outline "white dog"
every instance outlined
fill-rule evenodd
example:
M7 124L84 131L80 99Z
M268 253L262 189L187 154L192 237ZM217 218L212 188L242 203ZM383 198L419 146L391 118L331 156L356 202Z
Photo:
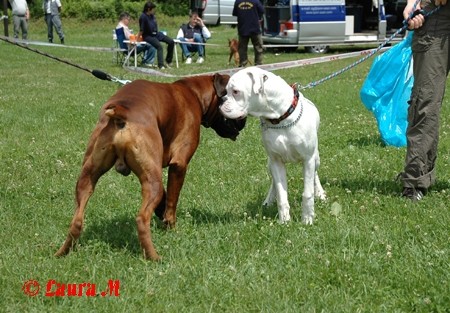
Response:
M302 196L302 221L306 224L312 224L314 219L314 196L326 200L326 195L321 185L317 172L320 162L318 147L318 138L317 134L320 120L318 111L312 102L307 99L294 87L289 86L283 79L272 73L256 67L249 67L236 72L230 79L227 86L227 94L221 107L221 111L225 117L232 119L241 119L248 115L260 117L263 143L268 155L268 167L272 177L272 183L263 205L268 205L277 200L280 223L284 223L290 220L285 163L303 161L304 190Z

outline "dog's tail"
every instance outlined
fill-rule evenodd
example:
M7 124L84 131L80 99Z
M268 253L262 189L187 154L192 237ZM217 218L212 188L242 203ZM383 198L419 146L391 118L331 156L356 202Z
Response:
M117 129L124 129L126 122L127 108L119 104L112 104L106 108L105 113L111 120L114 124ZM117 155L117 159L115 163L115 168L117 172L125 176L127 176L131 173L131 169L129 167L126 161L125 152L126 148L125 148L123 140L114 140L114 144ZM123 139L123 136L118 137Z
M106 115L111 118L111 120L115 123L116 127L120 129L125 127L126 122L126 118L128 110L127 108L119 104L113 104L109 106L108 106L105 111L105 115Z

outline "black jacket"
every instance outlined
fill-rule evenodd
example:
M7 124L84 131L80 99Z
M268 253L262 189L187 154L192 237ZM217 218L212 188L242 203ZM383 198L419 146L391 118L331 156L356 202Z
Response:
M260 21L262 18L264 13L264 9L260 1L261 0L236 0L234 6L232 15L237 17L238 27L238 34L242 36L248 36L261 33Z

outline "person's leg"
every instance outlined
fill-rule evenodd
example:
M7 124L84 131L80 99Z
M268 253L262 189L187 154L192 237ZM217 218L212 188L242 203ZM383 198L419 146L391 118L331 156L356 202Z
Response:
M173 57L174 47L174 43L173 39L165 35L164 36L161 41L165 42L167 45L166 63L168 64L168 65L172 63Z
M14 34L14 38L18 39L19 38L20 24L20 17L16 15L13 15L13 26Z
M155 53L156 55L156 50L154 47L147 43L148 44L141 44L137 46L137 54L143 53L142 64L145 65L151 65L154 63Z
M445 92L446 80L449 69L449 41L447 37L417 36L413 38L414 85L408 110L407 147L404 172L402 176L403 184L405 188L419 188L425 190L434 184L436 179L435 168L435 163L437 156L437 150L439 135L439 118L442 101Z
M145 63L148 64L154 64L156 53L157 50L152 46L151 45L147 45L146 48Z
M245 67L248 62L247 48L248 46L249 37L239 35L239 41L238 50L240 61L239 67Z
M50 14L46 14L45 16L45 20L47 25L47 30L48 40L51 44L53 41L53 28L52 15Z
M192 49L193 47L194 51L196 51L198 52L198 56L200 57L204 57L204 46L200 44L202 44L204 43L203 38L201 35L202 34L195 33L194 36L194 42L199 44L197 45L192 45Z
M64 33L63 33L61 20L59 15L53 15L52 18L52 22L58 35L60 40L63 45L64 42Z
M186 38L178 38L179 41L180 39L180 45L182 52L183 56L186 58L187 58L191 57L190 52L191 52L189 48L193 45L187 44Z
M144 38L144 40L155 48L157 52L158 67L160 68L164 66L163 49L163 48L160 42L156 37L152 36L148 36Z
M21 20L22 37L23 40L27 40L28 34L28 22L25 17L22 17Z
M251 36L251 40L254 48L254 52L255 56L254 63L256 65L262 65L263 63L263 43L261 34L256 34Z

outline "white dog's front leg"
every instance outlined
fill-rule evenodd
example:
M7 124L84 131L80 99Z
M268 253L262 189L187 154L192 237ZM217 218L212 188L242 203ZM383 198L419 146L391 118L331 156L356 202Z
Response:
M268 206L274 203L275 199L276 199L276 195L275 190L273 179L272 178L271 185L268 192L266 197L263 203L263 206Z
M267 169L272 179L271 180L271 184L268 192L266 198L263 203L263 206L268 206L272 204L273 204L276 199L276 189L274 185L274 182L273 177L271 173L270 164L270 160L269 158L267 165Z
M302 196L302 219L303 223L308 224L313 224L315 214L314 211L314 196L315 170L315 164L314 160L309 160L308 162L304 162L303 170L304 180L304 190Z
M275 189L276 193L277 202L279 215L279 219L280 223L285 223L290 221L290 207L288 202L287 185L286 169L284 164L280 161L276 160L269 160L269 166L272 176L272 184L271 188Z
M321 199L319 200L325 201L326 199L326 194L323 188L322 187L318 174L317 169L318 169L320 165L320 161L319 152L317 148L316 147L315 153L316 157L315 158L315 164L314 183L314 193L315 197Z
M320 182L320 180L317 171L315 172L314 185L314 191L315 197L319 198L320 200L324 201L327 199L326 194Z

